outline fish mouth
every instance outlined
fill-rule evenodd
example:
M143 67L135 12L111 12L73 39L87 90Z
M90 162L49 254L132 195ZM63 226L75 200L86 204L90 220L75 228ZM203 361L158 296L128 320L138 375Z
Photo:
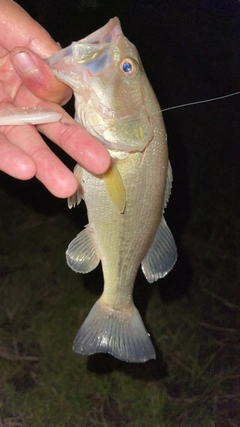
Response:
M118 18L114 17L115 18L110 19L110 21L102 27L91 34L85 38L81 40L81 43L88 44L100 44L111 43L114 39L119 37L122 33L120 22Z
M76 88L76 83L78 79L77 87L81 86L79 76L80 72L85 85L88 78L93 75L98 73L107 66L112 63L111 51L118 41L119 37L122 35L122 31L119 19L115 16L105 25L91 34L77 42L74 42L69 46L63 49L56 54L46 59L46 61L58 78L69 85L74 89ZM66 75L70 73L72 81L71 81L69 76Z
M151 124L147 114L145 104L141 105L134 103L126 107L126 103L121 107L116 100L121 88L113 86L116 82L111 83L112 78L115 74L120 72L120 68L117 66L123 51L131 44L123 35L119 19L115 17L102 27L86 37L72 44L51 57L47 61L56 77L73 89L76 101L76 116L79 123L92 134L98 138L107 148L121 150L128 152L137 151L143 151L153 136L153 132ZM111 97L106 89L112 85L115 92ZM132 52L131 46L128 52ZM125 86L125 90L130 86ZM137 115L135 106L137 106Z

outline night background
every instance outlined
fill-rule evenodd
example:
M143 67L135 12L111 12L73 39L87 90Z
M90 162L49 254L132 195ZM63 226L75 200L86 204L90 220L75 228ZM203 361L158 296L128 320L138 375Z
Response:
M79 356L72 352L72 343L80 325L101 293L103 280L100 267L88 275L78 275L68 268L65 259L65 251L69 243L87 222L84 202L77 209L69 211L65 200L56 199L37 180L19 181L0 173L0 427L176 427L240 427L240 279L240 228L239 175L240 99L239 95L217 101L167 111L163 113L168 136L169 155L173 170L173 187L166 218L177 244L179 257L176 265L167 277L154 284L148 284L140 272L135 283L134 300L151 335L157 354L157 359L143 364L127 364L107 355ZM155 0L103 1L98 0L32 1L17 1L64 47L98 29L114 16L119 16L125 36L137 46L144 66L162 109L183 104L226 95L240 90L240 1ZM50 146L72 170L75 162L49 142ZM73 101L66 108L73 115Z

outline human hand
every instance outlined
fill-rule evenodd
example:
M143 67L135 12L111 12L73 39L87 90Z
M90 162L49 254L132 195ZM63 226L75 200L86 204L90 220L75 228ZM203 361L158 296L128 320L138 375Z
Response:
M59 122L35 126L30 125L20 126L0 126L0 169L12 176L19 179L29 179L35 176L56 196L65 198L73 194L77 188L77 181L73 174L58 158L50 149L39 134L38 130L58 145L85 168L96 174L100 174L106 171L110 163L110 158L108 152L99 142L76 123L60 106L65 104L71 98L71 92L69 88L57 80L46 63L42 58L48 57L57 52L60 48L43 28L35 21L17 4L10 0L0 0L1 13L0 18L0 109L4 110L15 107L46 107L54 109L62 113L63 119Z

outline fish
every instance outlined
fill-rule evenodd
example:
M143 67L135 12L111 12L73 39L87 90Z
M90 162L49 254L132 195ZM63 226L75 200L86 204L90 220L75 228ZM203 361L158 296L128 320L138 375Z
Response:
M97 31L61 50L46 60L57 78L71 87L75 98L75 120L102 143L109 151L111 158L111 165L108 171L100 176L92 174L78 164L73 169L79 184L77 192L68 199L68 208L78 206L83 198L86 205L89 223L70 243L66 252L66 260L69 267L77 273L90 273L101 261L104 280L103 293L94 305L79 330L73 344L73 349L77 354L88 355L99 353L108 353L123 361L134 363L142 363L156 358L156 352L140 315L133 301L133 288L140 265L147 281L151 283L166 276L177 261L177 247L163 215L170 196L172 183L172 171L168 157L167 136L160 106L145 72L136 47L124 36L119 19L115 17ZM14 109L0 112L0 125L53 122L61 119L60 114L45 108L40 111L29 108L21 113L21 109Z
M74 340L73 349L77 354L88 355L99 353L108 353L123 361L137 363L156 358L156 353L148 333L133 300L133 288L140 264L147 281L151 283L165 276L173 267L177 258L177 251L174 239L163 216L171 192L172 172L168 157L167 137L164 123L159 104L145 72L136 47L124 36L119 19L115 17L97 31L63 49L51 57L47 61L57 78L71 87L75 97L76 120L108 149L111 157L111 166L105 174L97 176L76 164L74 173L79 183L78 191L67 200L69 208L76 207L83 198L86 205L89 223L70 243L66 252L67 263L72 270L78 273L90 273L101 262L104 280L103 293L90 311Z

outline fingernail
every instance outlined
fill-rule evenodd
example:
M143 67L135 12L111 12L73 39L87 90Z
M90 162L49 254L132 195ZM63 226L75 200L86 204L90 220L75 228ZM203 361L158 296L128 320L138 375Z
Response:
M32 70L32 68L36 66L36 65L32 57L28 53L23 51L16 54L13 58L13 63L16 68L21 72L28 72Z

